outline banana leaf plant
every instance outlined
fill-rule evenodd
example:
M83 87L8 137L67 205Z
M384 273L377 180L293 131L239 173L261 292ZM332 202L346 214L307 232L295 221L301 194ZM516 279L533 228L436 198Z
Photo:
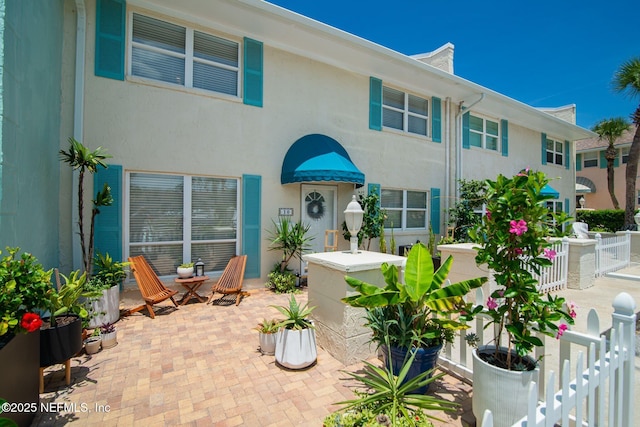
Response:
M367 321L373 332L372 341L380 344L384 343L385 334L389 334L390 344L395 347L427 347L452 342L456 331L468 328L466 324L479 310L464 300L465 295L471 290L479 287L488 280L485 276L450 284L447 279L454 260L450 255L435 272L431 254L424 244L418 243L410 250L404 271L404 282L401 282L398 267L385 263L380 267L387 286L381 288L349 276L345 277L346 282L358 292L341 300L352 307L361 307L367 309Z

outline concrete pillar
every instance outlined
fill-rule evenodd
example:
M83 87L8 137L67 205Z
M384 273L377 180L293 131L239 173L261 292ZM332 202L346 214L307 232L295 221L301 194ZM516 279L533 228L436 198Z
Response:
M633 263L640 263L640 231L626 231L624 232L630 234L631 241L630 244L630 261Z
M568 274L567 287L571 289L585 289L594 285L595 281L595 251L596 239L583 239L569 238L569 245Z
M346 365L350 365L376 356L376 346L370 343L372 334L370 329L365 326L365 310L361 308L354 308L340 301L343 298L356 292L345 282L345 274L380 287L385 287L384 278L380 268L383 262L401 267L407 258L375 252L360 251L356 254L338 251L304 255L303 259L308 263L308 298L309 306L316 306L311 316L315 322L317 343L337 360Z

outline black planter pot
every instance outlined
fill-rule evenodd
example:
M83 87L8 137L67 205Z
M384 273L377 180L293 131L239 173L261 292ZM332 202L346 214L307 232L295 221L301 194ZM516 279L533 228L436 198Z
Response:
M405 382L414 378L424 372L431 370L435 367L442 345L439 346L426 348L418 348L417 353L405 379ZM406 358L408 358L406 348L391 347L391 365L394 375L398 375ZM385 345L382 345L381 348L385 365L388 363L389 351ZM428 391L430 384L412 390L413 393L419 394L423 394ZM431 378L431 374L427 377Z
M70 323L41 329L40 340L40 367L44 367L64 362L79 352L82 348L82 322L79 316L73 315L56 316L58 323L66 317L74 319ZM50 319L46 318L42 320L46 322Z
M39 362L40 330L31 333L15 335L0 351L0 397L10 403L20 403L23 407L16 411L10 412L3 412L0 417L8 418L14 421L20 426L29 426L39 410Z

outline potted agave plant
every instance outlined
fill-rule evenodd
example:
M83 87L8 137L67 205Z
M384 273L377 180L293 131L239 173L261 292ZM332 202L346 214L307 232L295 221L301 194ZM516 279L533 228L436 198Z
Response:
M259 332L259 347L262 354L267 355L275 355L276 338L276 334L279 329L279 322L275 319L268 320L264 319L258 325L255 329Z
M278 330L276 337L275 356L276 362L282 366L291 369L302 369L310 366L317 361L317 352L315 330L311 320L308 318L315 307L309 307L308 304L300 305L296 300L292 293L288 306L272 306L285 316L285 319L281 321L277 324Z
M394 374L398 375L409 351L416 350L413 363L407 375L409 380L424 372L434 369L440 350L445 342L452 342L456 331L467 328L465 321L470 319L474 313L469 303L464 302L464 296L472 289L480 287L488 279L484 277L467 280L453 284L447 284L446 279L453 263L450 255L435 272L430 252L423 243L416 243L409 252L404 273L404 284L400 279L397 266L384 263L381 267L386 285L382 288L348 276L345 281L356 290L355 294L342 299L343 302L352 306L366 308L367 325L372 329L372 341L381 347L384 360L392 366ZM428 384L423 384L415 393L426 393Z
M28 253L18 254L20 248L6 248L7 253L0 258L0 400L17 403L34 404L39 410L39 367L40 329L42 322L39 312L45 310L48 305L49 294L52 290L50 279L52 271L45 271L34 256ZM13 412L2 414L20 425L29 425L37 412L28 411Z
M539 274L543 268L551 265L557 254L549 247L553 244L549 239L567 219L565 213L555 213L548 210L544 201L552 197L542 191L548 181L544 173L525 170L510 178L499 175L495 181L487 180L487 212L478 228L468 234L480 246L476 258L477 265L485 264L493 271L496 287L485 303L486 307L479 306L490 318L490 323L495 325L495 334L492 344L479 346L473 351L473 412L477 420L481 420L486 409L492 410L495 426L509 426L526 415L529 381L537 381L538 372L537 361L530 354L536 346L544 345L535 332L559 338L576 316L575 307L571 304L565 309L565 298L549 295L543 297L537 287L537 280L533 277L532 272Z

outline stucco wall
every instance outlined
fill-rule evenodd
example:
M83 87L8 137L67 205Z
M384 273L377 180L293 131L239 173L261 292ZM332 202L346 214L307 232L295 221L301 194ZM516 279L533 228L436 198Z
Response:
M46 268L58 266L58 181L59 173L58 148L60 120L60 91L63 13L63 0L52 0L44 2L37 0L12 0L2 3L5 8L3 37L2 82L2 139L0 145L2 152L1 174L0 235L1 246L19 246L22 250L32 252Z
M575 174L579 176L585 177L591 180L596 185L596 192L583 194L585 201L585 208L598 209L613 209L613 204L608 191L607 172L606 167L601 169L599 165L596 167L583 168ZM621 209L625 209L626 186L626 163L614 168L614 182L615 194ZM640 179L636 179L636 189L640 187ZM637 194L635 198L637 206Z
M94 76L95 2L87 2L87 24L85 74L84 131L77 137L90 147L102 146L114 157L108 162L122 165L125 172L140 171L241 178L243 174L261 175L262 179L262 253L261 266L263 279L279 255L268 251L268 230L280 207L294 207L294 221L300 217L300 184L280 185L280 173L283 159L291 144L306 134L321 133L335 139L346 149L355 165L365 174L367 183L377 183L386 188L428 191L438 187L442 193L441 209L452 206L454 201L445 194L447 186L452 194L455 187L455 113L460 100L442 99L442 143L433 143L431 139L388 130L374 131L369 129L369 73L358 73L294 54L264 43L264 107L245 106L240 99L128 77L121 81ZM550 177L563 176L562 180L551 185L561 193L561 200L568 196L573 206L573 171L555 166L542 166L540 160L540 133L509 123L509 158L484 150L463 150L463 178L472 179L494 178L498 172L510 175L526 167L544 170ZM355 190L352 184L338 184L337 227L343 220L343 211ZM72 235L70 197L60 193L63 234ZM427 229L416 232L395 232L396 245L427 241ZM69 99L63 99L62 113L67 132L73 105ZM61 181L64 189L71 188L71 174L63 169ZM383 76L384 83L405 91L404 83ZM63 74L63 95L68 94L74 82ZM434 94L426 87L414 94L429 98ZM73 51L75 44L72 39L65 47L65 58ZM219 34L242 43L242 34ZM445 154L448 149L451 161L448 176L445 169ZM477 111L495 119L495 112L483 111L481 102ZM65 237L63 251L65 260L71 256ZM68 135L61 131L61 144L65 146ZM75 37L69 26L65 34L68 39ZM339 237L340 250L349 245ZM138 9L129 4L128 13ZM372 66L371 75L376 76L376 69ZM376 241L371 250L378 250ZM67 15L73 16L72 6Z

